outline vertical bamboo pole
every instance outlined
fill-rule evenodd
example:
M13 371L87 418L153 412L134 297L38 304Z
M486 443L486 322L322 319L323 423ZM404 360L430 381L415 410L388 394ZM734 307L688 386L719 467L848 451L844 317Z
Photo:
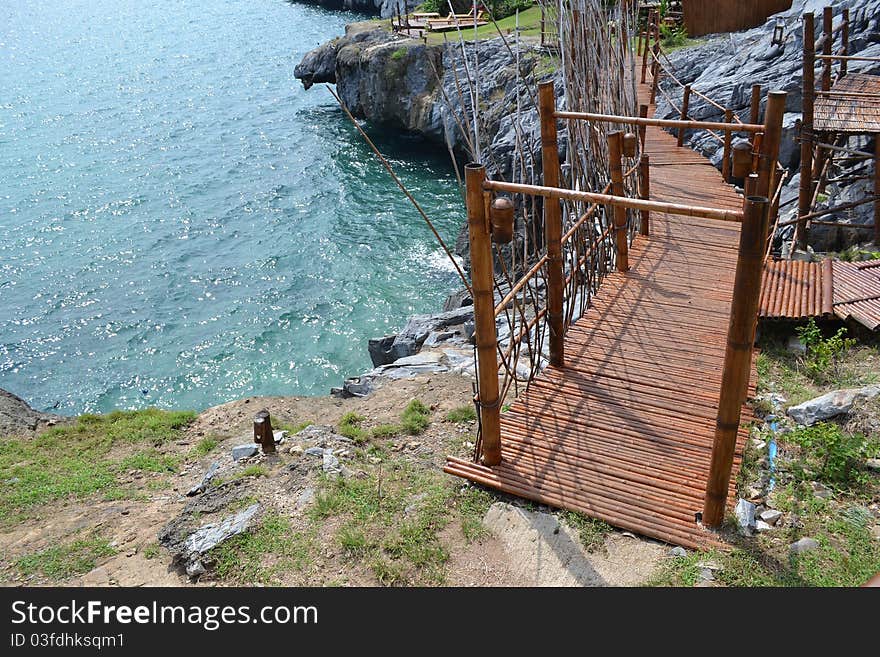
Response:
M757 172L759 165L763 142L763 132L759 132L753 134L753 153L752 172Z
M643 154L640 164L640 176L639 180L640 186L640 197L644 200L650 200L650 162L649 155ZM640 234L647 237L650 233L650 212L647 210L640 210Z
M610 173L612 184L612 195L617 196L624 196L623 168L622 163L622 151L623 131L614 131L607 136L610 162ZM622 206L616 205L612 207L617 257L617 270L621 272L629 271L628 255L627 210Z
M833 8L830 6L825 6L823 12L823 40L822 47L823 55L831 56L833 48ZM827 58L823 60L823 72L821 82L823 91L827 91L831 89L832 75L832 60Z
M874 175L874 192L875 196L874 207L874 241L875 245L880 246L880 134L875 134Z
M486 178L485 166L477 163L466 164L466 197L474 308L481 431L482 461L486 466L497 465L501 460L500 431L500 400L499 395L496 328L494 314L494 276L489 221L485 209L483 185Z
M645 43L644 50L642 54L642 60L641 81L642 85L646 83L647 68L649 45L650 47L651 23L653 13L651 9L648 14L645 37Z
M722 168L722 175L725 182L729 183L731 175L731 161L732 139L732 132L728 130L725 130L724 137L724 142ZM733 119L733 109L725 109L724 119L725 123L732 123Z
M547 292L550 359L551 364L557 367L564 367L564 324L563 308L564 280L561 242L562 232L561 209L559 200L544 199L544 227L548 264L548 288ZM539 108L541 128L543 185L550 187L560 187L560 170L555 112L556 106L553 80L539 83Z
M651 68L652 82L650 97L650 104L655 104L659 83L659 66L657 61L654 61Z
M842 44L840 54L844 56L849 56L849 8L842 9L842 18L843 22L841 32L841 38ZM842 60L840 60L839 77L842 78L846 76L848 67L846 58Z
M804 250L807 244L806 225L805 216L810 213L812 185L811 180L813 160L813 132L815 85L815 29L813 13L809 12L803 15L803 39L804 43L803 66L803 108L800 135L800 174L798 212L798 222L796 228L795 242L798 249Z
M745 202L729 327L710 468L702 517L703 524L709 527L718 527L723 520L742 407L750 376L752 352L756 329L756 321L761 288L762 266L766 234L769 202L766 197L749 197Z
M650 99L651 104L655 103L659 80L659 64L660 42L660 31L659 26L660 20L659 13L655 13L655 21L653 25L653 35L654 37L652 67L651 66L652 80L652 89Z
M750 113L749 123L756 124L760 121L760 108L761 92L762 88L760 84L753 84L751 92ZM754 133L750 139L754 150Z
M764 130L761 141L761 148L757 170L758 178L755 188L755 196L772 198L776 177L776 170L782 134L782 124L787 93L780 91L770 91L767 97L764 125Z
M681 107L680 120L684 121L688 120L689 105L689 101L691 93L691 85L689 84L684 87ZM678 137L677 146L682 147L684 143L685 129L683 126L678 129Z
M746 198L754 196L755 188L757 183L758 175L755 173L751 173L746 178L744 182L744 195Z
M749 122L753 124L757 124L760 118L760 108L761 92L762 88L760 84L753 84L751 92L750 111L750 118Z
M638 127L640 141L642 145L642 150L645 151L646 135L646 130L647 126L643 125ZM641 104L639 108L639 114L640 118L647 118L649 106L645 104Z

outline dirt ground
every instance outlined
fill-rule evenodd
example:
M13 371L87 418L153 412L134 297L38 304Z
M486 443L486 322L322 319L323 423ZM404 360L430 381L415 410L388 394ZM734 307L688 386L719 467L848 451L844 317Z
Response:
M204 586L233 584L373 586L383 582L366 563L328 537L338 536L343 520L328 516L316 534L309 510L322 479L321 471L293 440L284 442L275 456L260 455L235 463L230 456L232 447L252 440L253 415L262 408L270 410L273 426L296 427L306 422L336 427L347 412L358 412L367 428L399 421L402 409L415 398L430 408L430 425L420 435L395 435L380 440L384 462L354 445L338 450L341 464L353 481L375 476L375 468L404 467L416 478L423 475L449 489L466 488L470 485L440 472L448 452L465 455L472 449L476 423L445 421L448 411L467 405L472 395L471 381L456 375L438 374L387 383L368 398L300 397L247 398L205 410L167 450L172 454L191 455L197 442L211 436L219 444L202 458L187 457L173 476L130 471L124 481L136 493L124 500L70 499L36 511L32 518L0 532L0 579L4 585L177 586ZM559 523L546 507L539 507L487 491L487 501L515 504L515 523L481 532L477 538L467 539L457 515L438 532L437 539L447 554L438 583L455 586L639 585L667 558L668 546L612 530L599 548L587 553L563 524L567 545L563 553L558 550ZM297 555L286 548L282 551L297 567L268 568L261 564L263 580L251 582L211 575L193 580L172 563L171 554L156 541L163 527L194 505L199 498L184 496L214 462L220 466L218 491L231 491L232 506L259 500L263 513L275 513L298 536L309 536L309 549ZM70 541L85 534L103 536L116 554L99 559L91 571L59 581L37 573L23 574L16 565L21 558ZM218 520L227 510L214 514L197 511L190 515L199 524ZM241 477L246 468L259 469L262 475ZM570 577L578 569L602 576ZM411 506L417 506L422 495L413 489ZM547 561L540 552L559 554ZM552 531L535 531L543 523Z

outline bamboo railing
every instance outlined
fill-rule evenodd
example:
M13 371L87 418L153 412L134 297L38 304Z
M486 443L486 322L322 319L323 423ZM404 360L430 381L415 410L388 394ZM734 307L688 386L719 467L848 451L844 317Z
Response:
M813 221L818 217L855 207L864 203L874 202L873 236L875 244L880 245L880 197L880 147L875 148L876 154L860 154L874 159L874 193L853 204L847 204L821 211L813 210L819 195L828 183L828 174L835 159L834 151L848 151L839 145L824 143L835 137L826 133L818 134L815 128L815 104L818 97L850 99L879 100L879 95L854 92L833 91L834 83L847 75L849 61L880 61L880 58L854 55L849 53L850 9L842 9L840 22L834 27L833 7L825 6L822 15L822 35L815 39L815 15L811 12L803 14L803 111L800 132L800 180L797 218L795 222L795 245L802 250L807 248L808 228L811 223L829 223ZM815 69L817 63L821 64L820 88L816 90ZM856 224L834 224L839 227L854 228L866 228ZM840 35L840 46L835 50L835 38ZM839 66L836 78L833 69L835 63Z
M748 273L738 273L731 318L731 337L754 331L753 310L758 301L760 267L750 267L752 251L763 257L770 192L774 187L785 99L783 92L770 92L764 124L713 123L726 134L744 132L755 135L760 149L752 160L757 166L749 175L751 196L740 211L650 200L650 160L644 152L644 132L639 140L618 130L608 134L609 182L600 193L561 187L557 129L557 120L613 123L640 127L657 126L680 128L700 122L556 111L553 81L539 84L543 186L487 180L484 166L474 162L466 167L469 236L472 256L472 284L474 295L480 432L474 454L486 465L497 465L501 458L500 412L511 381L516 381L516 363L510 361L519 341L544 321L549 335L549 364L565 368L565 332L572 322L571 306L576 289L568 285L583 273L580 267L588 261L596 273L613 267L623 274L628 270L628 248L636 227L641 235L650 236L650 212L655 212L744 223L743 236L740 248L743 262L748 264ZM546 253L511 287L498 304L493 305L492 219L493 197L499 193L543 199L543 224ZM717 487L729 479L732 462L729 427L735 410L737 426L742 403L749 374L749 363L738 351L729 352L725 365L725 379L732 385L722 389L716 440L718 451L710 478L713 487L707 499L706 517L713 518ZM511 334L506 352L499 347L496 319L512 302L523 321L518 334ZM543 304L537 299L535 315L528 319L517 297L529 288L529 283L543 274L547 289ZM564 233L560 201L591 204L588 209ZM591 220L600 224L588 244L577 244L578 229ZM626 196L624 179L637 176L637 197ZM498 376L500 368L515 374L499 387ZM533 367L527 382L542 368ZM633 142L642 143L633 153Z

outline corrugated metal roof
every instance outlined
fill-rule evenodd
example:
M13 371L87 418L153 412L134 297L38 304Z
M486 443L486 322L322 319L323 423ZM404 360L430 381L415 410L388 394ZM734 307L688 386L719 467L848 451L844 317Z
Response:
M850 262L834 261L833 266L834 294L834 313L843 320L851 318L872 330L880 329L880 261Z
M857 133L880 133L880 76L863 74L848 74L833 85L828 95L817 96L814 108L814 130L827 131ZM857 97L841 95L843 93L871 94L875 97Z
M815 262L805 262L793 260L766 261L762 282L762 291L759 306L759 316L772 319L802 319L832 314L831 261Z

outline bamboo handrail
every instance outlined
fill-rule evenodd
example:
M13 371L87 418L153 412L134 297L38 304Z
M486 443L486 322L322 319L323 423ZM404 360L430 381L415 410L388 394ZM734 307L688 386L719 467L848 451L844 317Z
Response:
M820 54L815 56L815 59L825 60L825 59L849 61L857 61L880 62L880 57L853 56L845 55L838 55L832 54L830 55Z
M680 121L682 120L632 117L578 112L558 111L554 113L556 118L563 119L609 122L629 125L667 127L676 128L682 127L688 129L709 129L721 131L757 133L764 131L764 126L755 124L731 124L720 122Z
M820 96L841 97L867 98L880 99L880 93L861 92L857 92L835 91L834 88L826 91L822 90L816 91L816 95Z
M655 201L649 201L619 196L515 183L487 180L484 184L484 189L490 191L500 191L530 195L553 199L567 199L623 207L635 210L645 210L677 215L737 222L742 221L743 211L736 211Z

